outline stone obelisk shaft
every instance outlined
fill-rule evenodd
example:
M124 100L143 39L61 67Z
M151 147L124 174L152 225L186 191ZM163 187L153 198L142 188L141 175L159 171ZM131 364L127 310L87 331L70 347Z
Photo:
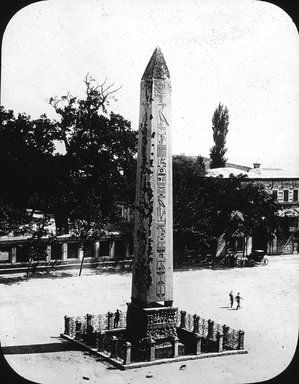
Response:
M171 90L170 75L160 48L156 48L146 68L141 81L140 106L140 121L139 130L136 193L135 227L134 234L134 253L132 291L132 301L140 305L149 307L155 303L163 302L166 306L171 306L173 298L173 268L172 223L172 162L171 139Z

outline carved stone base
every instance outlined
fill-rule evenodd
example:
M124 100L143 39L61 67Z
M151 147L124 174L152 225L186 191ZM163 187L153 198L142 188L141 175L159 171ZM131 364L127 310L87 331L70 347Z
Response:
M184 345L178 341L177 352L177 354L174 354L174 348L173 341L168 341L166 342L160 343L158 342L155 347L155 359L159 359L172 358L175 356L180 356L184 355Z
M127 320L127 336L128 340L134 343L139 341L144 338L150 338L157 342L158 341L166 340L176 336L176 321L178 308L159 305L149 308L143 308L133 303L128 303Z

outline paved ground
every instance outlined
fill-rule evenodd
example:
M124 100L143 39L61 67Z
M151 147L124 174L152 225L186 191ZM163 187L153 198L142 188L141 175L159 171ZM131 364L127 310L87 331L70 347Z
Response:
M197 269L174 272L174 291L175 305L190 312L245 331L245 346L249 351L248 355L231 356L191 361L186 362L186 369L180 369L182 363L177 363L125 371L119 371L85 352L78 350L60 339L59 335L63 330L63 315L84 315L88 313L102 313L119 308L125 311L130 295L131 275L127 273L97 273L85 269L81 277L77 276L78 271L65 271L26 280L24 274L0 276L0 335L3 352L11 367L22 376L35 382L46 384L113 383L178 383L227 384L257 382L276 376L286 368L292 359L297 344L299 311L299 255L288 255L277 257L271 257L268 266L264 267L224 269ZM231 289L243 297L242 308L239 312L228 308L229 300L228 294Z

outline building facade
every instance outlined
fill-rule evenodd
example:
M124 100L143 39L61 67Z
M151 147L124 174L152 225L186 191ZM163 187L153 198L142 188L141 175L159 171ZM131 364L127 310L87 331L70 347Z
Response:
M223 168L208 169L207 174L208 177L216 177L221 176L225 178L231 175L236 176L240 174L247 176L246 183L262 184L267 192L272 195L279 205L279 209L277 213L279 223L279 227L273 234L271 239L267 241L267 253L272 255L277 254L297 254L299 251L299 202L298 198L299 190L299 176L284 170L275 168L261 168L259 163L254 163L252 168L240 171L240 167L234 167L233 165ZM234 236L231 243L237 251L244 247L244 238L240 232ZM259 242L258 235L262 238L266 235L257 233L256 236L250 239L247 245L247 252L258 247Z
M84 256L84 264L89 265L96 265L100 263L116 263L122 261L131 261L133 250L133 246L131 237L125 234L118 232L111 232L106 235L105 238L97 239L84 248L80 247L78 240L70 235L57 236L54 241L46 237L42 239L45 247L45 255L34 262L40 269L45 269L48 267L76 267L80 265ZM0 273L6 273L21 270L27 267L30 261L30 236L6 236L0 238Z

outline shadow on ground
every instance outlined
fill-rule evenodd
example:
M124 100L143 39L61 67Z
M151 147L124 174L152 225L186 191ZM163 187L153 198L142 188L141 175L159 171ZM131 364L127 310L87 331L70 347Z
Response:
M177 266L174 268L175 272L195 271L200 270L206 269L218 271L221 270L226 270L238 268L252 268L256 266L250 267L245 267L229 266L218 264L213 265L211 264L187 264L185 265Z
M57 352L81 350L79 347L72 343L64 342L66 341L62 341L58 343L37 344L23 345L9 346L5 346L1 347L2 354L5 355L23 354L46 353Z
M38 279L49 278L53 279L60 278L72 277L76 274L73 273L63 272L56 273L58 272L52 271L42 271L44 272L40 272L30 273L28 277L27 278L27 273L22 274L17 276L10 276L6 275L4 276L0 276L0 284L9 285L15 284L20 282L29 281L33 279Z
M58 279L71 277L78 276L79 272L79 267L78 270L74 269L66 271L56 270L36 271L32 272L31 271L27 277L27 272L18 274L13 276L5 275L0 275L0 284L10 285L22 282L29 281L32 279L41 279L45 278ZM89 266L82 270L82 276L97 275L114 274L119 275L123 275L131 273L131 268L123 268L117 267L112 265L108 267L93 267ZM174 267L175 272L195 271L198 270L207 269L217 271L221 270L239 268L235 267L221 265L201 264L187 264ZM245 268L250 268L248 267L242 267Z

